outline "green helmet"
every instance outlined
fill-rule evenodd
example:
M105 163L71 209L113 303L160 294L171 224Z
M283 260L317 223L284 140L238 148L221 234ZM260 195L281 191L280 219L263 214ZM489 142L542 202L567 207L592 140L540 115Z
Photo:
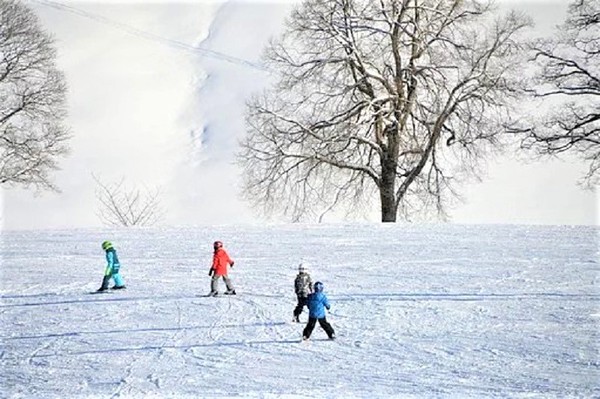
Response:
M110 249L114 248L113 247L112 243L108 241L104 241L102 244L102 249L106 251L106 250Z

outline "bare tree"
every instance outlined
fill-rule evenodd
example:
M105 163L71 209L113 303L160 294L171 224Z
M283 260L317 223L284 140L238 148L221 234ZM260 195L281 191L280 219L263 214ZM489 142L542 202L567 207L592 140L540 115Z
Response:
M296 220L315 217L334 206L353 212L379 198L382 222L392 222L434 208L443 218L447 201L458 195L452 187L457 179L476 174L483 155L498 146L513 94L509 77L522 51L516 34L531 23L523 16L512 12L495 20L492 5L476 1L446 0L306 0L289 18L286 32L269 46L266 56L269 67L278 73L279 79L272 89L248 103L248 135L242 143L240 162L244 169L245 182L244 193L254 206L261 207L267 215L276 209Z
M143 189L126 187L124 178L117 182L108 184L104 183L94 175L93 177L97 184L96 197L99 201L100 205L98 212L99 217L105 225L112 226L152 226L161 221L164 215L160 202L160 189Z
M0 185L57 189L50 181L50 172L57 169L56 158L67 153L67 142L69 135L63 123L66 116L66 86L63 75L55 65L56 54L52 38L41 29L38 19L33 12L19 1L11 0L0 0Z
M533 46L534 58L538 68L528 88L534 99L541 99L547 105L539 108L547 110L538 118L529 118L520 121L515 129L526 133L521 145L527 149L532 149L543 155L554 155L567 152L576 154L589 163L589 170L583 181L591 187L599 182L600 158L600 3L596 0L576 0L569 5L567 21L559 28L555 38L537 41Z

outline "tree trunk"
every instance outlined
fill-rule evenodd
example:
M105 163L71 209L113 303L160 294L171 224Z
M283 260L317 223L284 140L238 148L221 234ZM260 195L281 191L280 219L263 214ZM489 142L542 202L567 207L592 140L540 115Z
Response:
M397 208L395 196L395 184L396 160L391 158L383 159L382 166L382 172L381 183L379 188L380 192L381 208L381 221L385 223L389 222L396 223L397 212Z

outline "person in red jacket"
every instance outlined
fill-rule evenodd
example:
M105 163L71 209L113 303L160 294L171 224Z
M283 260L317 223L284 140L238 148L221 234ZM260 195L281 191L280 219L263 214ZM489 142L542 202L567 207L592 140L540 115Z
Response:
M211 290L208 296L214 296L218 295L218 280L222 277L226 285L227 290L225 292L226 295L237 295L228 276L228 266L234 267L234 261L229 256L223 247L223 243L220 241L215 241L213 245L214 251L212 265L208 275L212 277L211 282Z

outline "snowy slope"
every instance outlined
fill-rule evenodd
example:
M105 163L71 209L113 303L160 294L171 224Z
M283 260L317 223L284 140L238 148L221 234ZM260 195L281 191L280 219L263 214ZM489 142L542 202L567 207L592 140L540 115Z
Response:
M238 149L237 141L245 132L244 120L245 102L252 93L263 89L270 74L256 66L268 40L279 31L292 4L281 3L201 1L70 2L36 1L31 4L44 28L56 38L59 67L64 70L69 88L69 125L73 136L70 155L61 161L61 170L56 173L56 182L62 193L45 192L35 196L32 191L0 188L0 223L7 229L70 228L98 227L102 224L97 215L99 204L96 195L97 184L94 175L107 184L125 178L125 187L145 189L161 188L161 200L165 213L164 225L231 223L256 220L239 196L238 177L240 171L232 162Z
M598 227L471 226L445 225L366 225L227 226L164 230L79 230L3 232L1 245L0 322L0 398L193 398L197 397L290 398L505 398L600 398L600 387ZM290 322L295 301L292 284L298 262L309 261L312 279L323 281L333 307L328 316L340 339L329 342L318 326L310 343L299 343L302 326ZM200 298L208 289L211 242L222 239L237 264L230 274L240 295L236 297ZM123 275L129 288L123 292L99 295L86 294L100 285L104 262L100 244L103 239L113 239L123 264Z
M203 79L203 71L197 69L193 61L201 55L165 43L166 39L195 45L205 39L219 5L202 2L183 2L170 5L157 2L67 2L68 9L51 7L43 1L30 4L39 16L43 27L56 38L59 66L65 73L69 89L69 125L72 135L71 154L61 162L61 171L56 173L56 182L62 193L45 192L35 196L33 191L9 190L0 193L4 199L3 225L8 229L101 226L101 221L96 215L99 205L96 195L97 185L92 175L99 177L104 183L117 182L124 177L127 187L151 188L162 187L161 199L166 209L174 208L171 199L181 187L171 187L171 181L185 169L190 146L189 130L199 122L198 115L183 114L196 95L197 87ZM147 34L134 33L138 30Z

